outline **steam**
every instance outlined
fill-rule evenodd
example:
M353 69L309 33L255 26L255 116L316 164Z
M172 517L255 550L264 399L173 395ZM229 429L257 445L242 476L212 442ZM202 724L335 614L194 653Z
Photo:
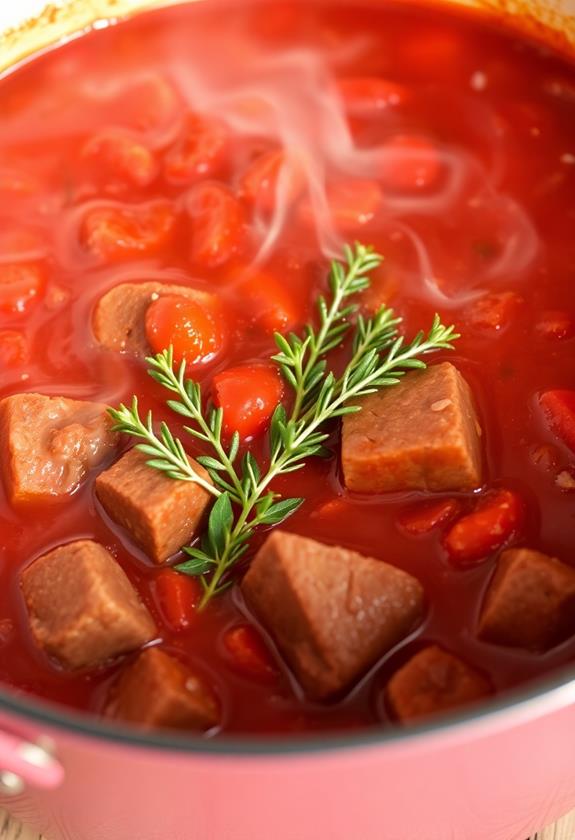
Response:
M342 246L350 237L349 232L338 230L330 212L327 183L337 177L377 178L383 162L397 165L405 151L384 144L366 149L355 144L334 79L334 67L345 67L351 57L360 56L367 42L353 42L326 52L304 47L272 54L252 45L245 51L250 55L234 78L205 58L201 49L190 59L171 61L171 75L185 104L192 110L213 114L226 122L235 135L262 138L285 149L302 174L320 249L327 259L340 255ZM369 239L375 230L397 230L410 241L418 266L419 292L443 305L458 305L481 294L482 289L499 283L520 282L535 262L540 247L537 233L521 205L497 189L503 167L500 129L489 132L491 168L460 147L439 146L443 176L435 189L414 194L384 191L380 207L370 229L353 231L356 237ZM439 286L434 258L417 223L424 218L452 220L458 217L463 205L470 214L490 212L496 225L494 233L501 247L484 269L449 291ZM291 221L290 183L291 173L285 165L278 180L275 208L272 216L256 215L255 224L260 243L255 262L266 261ZM398 114L391 105L377 115L380 136L400 131ZM481 141L486 142L486 125L496 128L492 114L483 114L478 131Z

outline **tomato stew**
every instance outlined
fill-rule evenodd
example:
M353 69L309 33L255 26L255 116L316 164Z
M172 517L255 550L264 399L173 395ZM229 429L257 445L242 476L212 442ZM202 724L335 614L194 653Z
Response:
M300 732L380 725L472 701L528 681L575 658L575 298L575 70L566 61L475 16L402 5L213 3L157 11L83 36L22 66L0 81L0 398L29 393L82 402L13 401L4 412L2 448L25 464L16 478L5 452L0 500L0 679L16 690L97 714L124 708L124 719L228 733ZM331 458L310 460L304 470L277 480L273 488L306 501L280 529L385 562L364 568L377 591L411 592L410 616L401 633L370 654L341 689L316 699L309 674L264 617L273 567L310 553L311 575L337 562L324 547L276 539L260 557L250 585L252 612L237 585L198 612L199 582L152 562L116 521L122 513L96 499L94 481L115 459L100 420L86 420L84 402L115 406L135 395L180 434L183 422L165 407L165 393L147 375L143 355L172 341L191 374L226 412L225 435L237 427L256 457L265 457L265 429L285 389L268 359L276 351L272 331L298 330L315 316L315 298L325 290L330 260L354 239L374 246L385 258L360 302L366 314L385 303L396 308L406 337L429 325L435 311L462 334L453 353L442 352L428 362L450 362L469 385L479 421L482 477L477 486L357 493L346 488L339 455L340 431L333 426ZM31 627L21 581L31 610L50 591L56 612L63 555L49 551L76 540L97 542L110 553L75 548L76 598L87 598L97 574L113 573L105 585L108 608L122 612L121 654L96 665L86 651L42 644L42 628ZM30 470L44 479L45 422L63 433L49 439L59 495L32 487ZM159 706L139 714L137 686L146 681ZM326 588L325 602L299 621L327 622L333 591ZM80 457L72 431L76 424L90 426L91 442ZM163 654L136 658L136 648L156 638ZM365 561L345 552L336 555L343 570ZM71 450L81 462L78 476L66 473ZM42 581L29 570L45 554ZM124 283L130 286L125 296L103 298ZM19 424L30 425L15 456ZM148 610L117 572L121 566ZM126 696L109 704L120 682ZM203 450L186 437L191 456ZM338 366L348 347L332 354ZM546 604L532 595L544 588Z

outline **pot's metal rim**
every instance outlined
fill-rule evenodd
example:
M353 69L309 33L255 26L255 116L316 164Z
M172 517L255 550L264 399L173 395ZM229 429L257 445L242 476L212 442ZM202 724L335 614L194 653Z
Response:
M575 666L569 664L551 677L532 683L528 689L512 690L464 711L444 715L407 728L370 726L360 731L329 733L320 736L294 737L291 732L283 736L240 736L220 735L212 737L182 732L149 732L136 728L122 726L97 717L0 689L0 712L52 729L110 744L188 754L234 758L268 756L308 755L369 747L386 748L411 744L438 737L443 741L450 735L457 736L463 730L476 730L485 734L542 717L575 705Z

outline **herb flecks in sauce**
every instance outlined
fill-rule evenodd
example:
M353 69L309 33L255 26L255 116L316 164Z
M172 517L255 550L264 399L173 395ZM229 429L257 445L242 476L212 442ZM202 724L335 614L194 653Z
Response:
M288 412L280 402L272 417L269 433L269 463L261 465L249 450L239 461L240 437L236 430L227 446L222 437L223 409L204 404L200 384L186 377L186 361L175 367L172 347L148 359L151 378L178 397L166 402L173 411L194 423L184 429L211 450L197 459L209 473L213 486L192 467L183 445L164 422L156 433L151 412L142 420L136 396L130 406L110 410L116 430L144 441L136 447L150 457L148 465L176 480L194 481L216 496L200 546L183 547L189 559L175 567L182 573L202 578L203 592L200 608L232 584L232 570L247 551L256 527L279 525L299 508L303 498L283 498L269 487L277 476L300 469L310 457L331 455L324 445L329 437L328 421L361 410L354 400L397 383L408 370L426 367L422 356L441 349L450 349L457 336L452 326L445 327L436 314L428 333L421 332L408 344L397 331L401 321L385 304L369 319L358 313L358 304L348 300L369 287L369 273L383 260L372 248L356 243L354 247L345 247L344 262L333 260L329 277L329 297L318 298L319 328L306 324L302 337L291 332L287 337L274 333L279 352L273 358L293 392L293 405ZM351 354L342 373L337 375L328 368L328 354L342 343L348 332L353 331Z

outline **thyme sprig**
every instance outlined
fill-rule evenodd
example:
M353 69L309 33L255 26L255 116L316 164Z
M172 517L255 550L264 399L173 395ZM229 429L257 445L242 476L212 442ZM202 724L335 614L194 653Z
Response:
M450 349L457 336L453 327L445 327L436 314L428 333L421 332L409 343L398 332L400 322L391 309L383 305L373 317L365 318L357 313L358 305L348 299L369 287L369 274L383 259L369 247L358 244L344 249L344 262L333 261L329 277L329 299L323 296L318 299L319 326L306 325L303 336L274 334L278 352L273 358L293 392L293 403L289 414L281 403L272 416L269 433L269 462L263 468L249 449L240 459L240 435L235 431L227 445L222 437L223 411L204 401L199 383L186 377L185 361L176 367L171 347L148 359L150 376L177 398L170 398L166 404L176 413L192 422L183 429L210 450L196 459L207 471L213 485L195 470L182 444L162 422L156 433L151 412L142 421L137 400L110 411L117 430L142 440L136 447L149 456L148 465L176 480L196 481L216 498L209 515L207 528L199 545L182 548L189 558L175 567L182 573L200 577L204 589L200 608L232 583L231 571L244 554L257 527L279 525L302 505L302 498L281 498L270 486L278 476L301 469L308 458L331 455L325 446L331 432L328 422L361 409L357 399L398 382L408 370L426 367L421 357L441 349ZM353 334L351 357L339 377L328 369L328 354L342 343L349 331Z

